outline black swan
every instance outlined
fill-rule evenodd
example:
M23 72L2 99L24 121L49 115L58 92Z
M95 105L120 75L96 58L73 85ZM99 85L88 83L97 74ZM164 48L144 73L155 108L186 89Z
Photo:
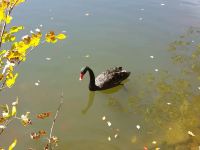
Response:
M122 67L116 67L109 69L104 72L103 72L100 74L95 78L95 76L92 70L88 66L81 68L80 76L79 80L82 80L84 75L88 70L90 77L89 90L91 91L95 91L104 90L115 87L121 84L121 82L129 77L130 73L125 70L122 69Z

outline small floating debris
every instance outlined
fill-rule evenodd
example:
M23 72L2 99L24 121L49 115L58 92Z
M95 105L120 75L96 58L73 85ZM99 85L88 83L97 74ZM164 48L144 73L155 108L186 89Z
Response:
M85 54L85 58L89 58L90 56L88 53L86 56Z
M194 43L196 41L193 40L190 42Z
M163 3L159 4L162 6L165 6L165 4Z
M49 18L52 20L54 20L54 17Z
M157 144L157 142L156 141L152 141L152 144Z
M36 81L39 83L40 83L40 80Z
M90 16L90 13L85 13L85 16Z
M107 138L109 142L110 140L111 142L111 137L110 136Z
M52 59L48 57L44 58L49 61Z
M62 33L66 33L65 29L64 31L63 29Z
M188 130L188 134L194 137L195 135L193 132L189 131Z
M144 11L144 8L139 9L142 11Z
M158 72L160 70L156 69L155 68L155 72Z
M171 105L170 101L169 103L168 101L167 105Z
M116 134L114 136L115 139L119 137L118 136L120 135Z
M107 125L110 127L112 125L110 121L107 121Z
M156 58L152 55L149 57L152 59Z
M140 17L139 20L142 21L143 19L144 18Z
M43 27L43 25L41 24L38 26Z
M200 86L198 88L200 91Z
M103 115L102 120L105 121L106 119L105 115L104 117Z
M35 82L35 86L39 86L39 83L37 82Z
M139 131L140 127L141 129L140 125L136 125L136 127Z

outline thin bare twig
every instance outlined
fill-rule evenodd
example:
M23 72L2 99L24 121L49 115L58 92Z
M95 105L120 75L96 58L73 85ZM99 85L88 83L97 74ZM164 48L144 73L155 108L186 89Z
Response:
M52 149L51 144L51 140L54 127L56 120L61 109L63 102L64 98L63 94L63 90L60 97L60 103L58 107L55 115L50 129L49 140L49 148Z

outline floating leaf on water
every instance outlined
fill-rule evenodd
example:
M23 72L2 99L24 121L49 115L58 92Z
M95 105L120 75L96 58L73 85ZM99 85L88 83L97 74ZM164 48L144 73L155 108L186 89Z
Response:
M116 134L114 136L115 139L119 137L118 136L120 135Z
M112 125L110 121L107 121L107 125L110 127Z
M90 56L88 53L86 56L85 54L85 58L89 58Z
M152 144L157 144L157 142L156 141L152 141Z
M152 59L156 58L152 55L149 57Z
M188 134L194 137L195 135L193 132L189 131L188 130Z
M136 125L136 127L139 131L140 127L141 129L140 125Z
M156 69L155 68L155 72L158 72L160 70Z
M105 121L106 119L105 115L104 117L103 115L102 120Z
M52 59L48 57L44 58L49 61Z
M109 142L110 140L111 142L111 137L110 136L107 138Z
M38 86L39 86L39 83L35 82L35 85Z

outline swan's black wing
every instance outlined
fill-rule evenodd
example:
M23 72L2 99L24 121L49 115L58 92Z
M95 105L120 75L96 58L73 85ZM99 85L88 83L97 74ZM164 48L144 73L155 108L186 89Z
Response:
M96 77L95 82L96 86L97 86L102 89L105 89L113 87L118 85L130 75L130 72L126 72L128 71L122 69L122 67L117 67L109 69L104 72L103 72Z

